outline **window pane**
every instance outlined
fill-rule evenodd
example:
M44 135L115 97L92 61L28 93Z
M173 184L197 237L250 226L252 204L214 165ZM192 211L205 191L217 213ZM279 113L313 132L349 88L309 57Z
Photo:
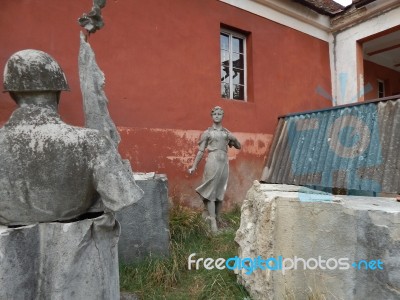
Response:
M232 37L232 51L238 53L243 53L244 48L242 47L244 46L243 39L238 38L236 37Z
M226 98L228 99L230 98L229 85L230 84L222 83L221 84L221 96L222 98Z
M234 89L233 92L233 99L242 100L244 100L244 86L240 85L234 85L233 88Z
M245 46L246 39L240 37L240 33L232 33L220 32L220 63L221 69L220 73L221 87L221 98L240 100L245 100L246 87L245 84L246 65Z
M225 65L225 63L228 67L229 65L229 52L224 50L221 50L221 63Z
M239 68L243 69L244 67L244 58L242 54L238 54L234 53L232 56L233 63L233 67L235 68Z
M221 65L221 81L229 83L229 65L228 67L224 65Z
M244 85L244 71L239 69L235 69L234 67L233 72L232 79L234 84L239 84Z
M378 98L381 98L385 96L385 86L383 81L378 80Z
M228 50L229 50L229 36L227 34L221 33L220 36L220 45L221 49Z

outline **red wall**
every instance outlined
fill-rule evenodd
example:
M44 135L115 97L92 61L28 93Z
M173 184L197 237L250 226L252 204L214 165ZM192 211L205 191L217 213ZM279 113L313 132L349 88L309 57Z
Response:
M193 206L202 205L193 189L200 183L203 164L195 175L190 177L186 172L194 157L200 133L211 125L210 109L218 104L225 109L224 126L239 136L244 146L242 151L230 151L231 165L231 175L228 190L226 207L241 202L253 180L260 177L265 156L279 115L292 112L326 107L332 104L314 91L318 86L331 91L328 43L215 0L128 0L108 0L103 13L106 25L103 29L91 36L89 40L96 53L98 63L106 75L106 92L110 101L110 113L123 134L120 149L123 156L130 158L134 171L164 173L168 175L171 196ZM93 0L68 1L54 0L14 0L4 2L0 11L0 67L4 65L9 56L18 50L30 48L43 50L54 56L63 68L69 81L71 92L62 94L60 111L64 121L77 125L83 125L83 116L77 69L77 61L80 28L75 20L90 9ZM220 99L220 80L219 34L221 23L249 32L249 91L250 99L246 102ZM15 106L6 93L0 96L0 125L6 121Z
M389 96L396 95L400 94L400 72L396 71L369 61L364 60L364 81L366 84L369 83L371 84L373 88L370 92L365 94L365 100L370 100L378 98L378 79L384 81L385 85L385 97Z

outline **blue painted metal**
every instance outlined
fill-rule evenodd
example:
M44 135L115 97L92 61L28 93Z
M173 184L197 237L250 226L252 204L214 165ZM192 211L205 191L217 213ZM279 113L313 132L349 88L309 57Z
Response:
M270 183L291 184L311 187L324 190L341 189L348 193L369 194L384 193L397 194L400 190L400 99L376 101L355 104L318 111L294 114L280 117L268 159L261 180Z

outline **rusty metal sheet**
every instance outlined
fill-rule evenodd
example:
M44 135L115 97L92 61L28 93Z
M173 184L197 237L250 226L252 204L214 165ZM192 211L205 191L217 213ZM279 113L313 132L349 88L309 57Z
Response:
M311 187L324 190L340 189L350 194L363 192L374 193L400 193L400 99L395 100L374 101L310 112L289 115L280 117L278 123L271 149L261 180L270 183L291 184Z

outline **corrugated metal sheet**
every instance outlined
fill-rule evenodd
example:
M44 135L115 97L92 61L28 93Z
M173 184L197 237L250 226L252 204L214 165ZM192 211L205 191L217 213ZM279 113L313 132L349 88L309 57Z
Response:
M271 149L261 180L270 183L290 184L306 186L324 190L339 189L345 190L349 193L365 192L374 193L400 193L400 99L395 100L373 101L318 111L289 115L280 117L278 123Z

